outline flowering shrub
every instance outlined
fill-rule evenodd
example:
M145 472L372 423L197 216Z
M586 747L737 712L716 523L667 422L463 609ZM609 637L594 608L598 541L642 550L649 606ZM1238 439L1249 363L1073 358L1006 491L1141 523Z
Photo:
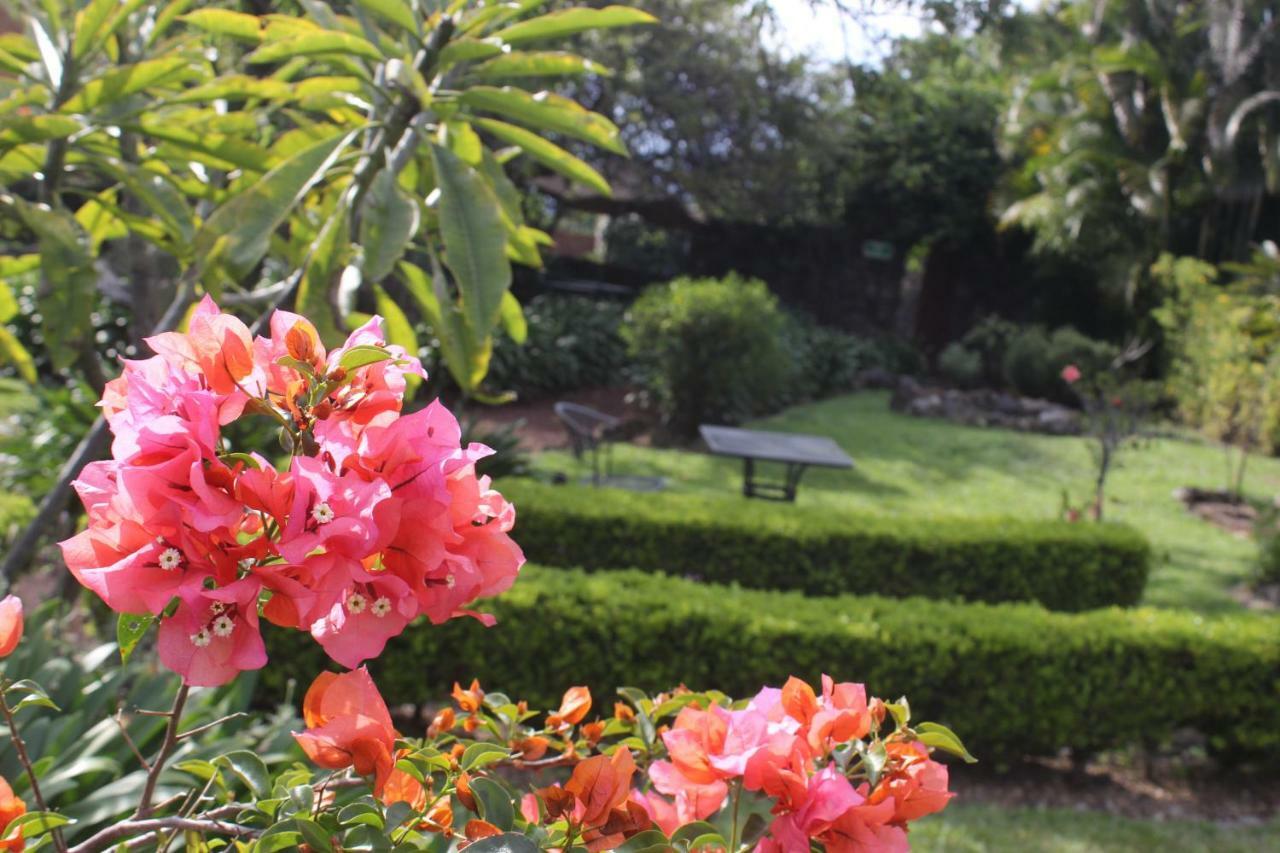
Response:
M681 688L654 698L624 687L610 717L592 716L593 698L586 687L570 688L558 708L544 716L501 694L459 685L420 738L402 734L363 664L420 615L437 624L462 614L493 622L467 609L472 600L501 592L513 583L524 558L510 536L515 511L473 467L488 449L461 445L457 422L438 401L412 415L401 412L406 387L424 374L416 359L385 341L376 317L327 354L310 322L277 311L264 339L206 299L192 314L188 331L150 338L155 357L127 364L101 401L114 435L111 460L91 465L76 485L88 515L88 528L61 544L73 575L120 615L120 650L126 658L154 622L159 660L183 679L167 718L162 743L149 761L134 749L145 771L136 809L81 827L50 808L40 783L52 762L29 756L15 713L32 706L57 707L35 682L0 679L0 704L35 810L0 780L0 849L23 850L29 839L63 853L167 848L181 836L191 848L234 840L241 850L426 850L451 842L474 851L708 849L807 852L815 842L829 850L905 850L909 822L943 809L950 798L947 769L930 756L935 748L972 759L946 727L911 723L908 705L869 698L863 685L823 678L819 691L795 677L744 702ZM219 723L181 728L190 688L219 685L266 664L261 621L309 633L346 672L321 672L305 694L295 742L308 760L272 769L263 757L247 749L168 765L178 743ZM270 418L279 426L280 459L229 446L223 428L249 416ZM24 632L21 602L0 600L0 657L14 651ZM535 789L521 798L512 785L524 780Z
M215 686L267 663L259 621L309 632L334 660L350 668L380 653L387 640L421 614L436 623L464 614L470 601L501 592L512 584L524 557L509 535L515 512L473 467L489 450L481 445L461 446L458 423L439 402L410 415L400 411L407 384L426 376L416 358L386 343L378 317L356 330L341 347L327 354L311 322L280 310L270 319L270 337L254 337L240 320L222 312L206 297L192 315L188 333L165 333L147 340L158 355L142 361L126 361L122 376L108 385L101 404L114 436L111 460L90 464L75 485L89 517L89 528L60 544L67 564L78 580L136 627L158 618L160 659L190 685ZM287 460L278 468L261 453L230 448L222 428L243 417L267 417L277 422Z

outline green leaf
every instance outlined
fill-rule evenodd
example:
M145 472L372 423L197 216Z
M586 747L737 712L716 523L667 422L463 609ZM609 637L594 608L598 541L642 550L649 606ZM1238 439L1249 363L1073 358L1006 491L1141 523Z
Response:
M62 208L55 210L11 196L10 200L29 229L38 236L40 248L42 284L38 301L43 320L42 327L50 360L56 368L66 369L79 357L81 342L91 329L91 315L96 277L92 264L88 237L70 212Z
M608 182L590 165L556 145L525 129L508 123L492 119L476 118L475 124L504 142L516 146L538 162L570 179L590 187L607 197L613 195Z
M92 0L86 8L80 12L77 18L73 43L73 56L77 59L82 58L97 42L98 33L112 11L121 5L120 0Z
M503 760L510 756L510 750L496 744L487 742L478 742L469 745L464 751L460 761L461 768L466 771L477 770Z
M489 778L479 777L470 782L472 793L476 798L481 818L505 831L510 830L514 820L515 813L511 794L499 783Z
M340 202L334 211L321 227L310 251L310 258L303 272L295 300L295 310L310 319L326 346L336 346L344 337L338 327L332 296L350 251L347 206Z
M600 9L574 8L558 11L517 23L497 32L493 35L510 44L536 40L560 38L577 33L590 30L658 23L657 19L651 15L637 9L615 5Z
M360 241L364 249L362 273L364 281L379 282L392 271L416 233L419 225L419 206L397 183L395 175L389 169L383 169L374 179L365 200L360 223Z
M927 746L936 748L960 757L967 763L976 763L977 759L969 753L957 735L947 727L940 724L929 722L924 722L915 727L918 739Z
M356 4L383 20L394 24L415 35L419 34L420 28L409 3L399 0L356 0Z
M139 121L138 128L144 133L178 147L190 153L192 159L215 168L227 169L238 168L260 173L268 171L276 162L270 151L248 140L217 133L202 133L181 127L145 115Z
M31 354L19 340L6 326L0 325L0 357L7 363L11 365L26 382L34 385L37 381L37 376L34 359Z
M344 133L325 139L298 152L220 207L204 222L193 240L197 256L211 252L219 241L226 241L219 260L233 278L244 279L266 252L271 237L313 185L320 180L352 138L352 134Z
M36 116L12 116L0 123L0 148L5 148L23 143L36 143L56 139L65 138L83 129L81 122L69 116L48 115Z
M416 357L419 350L417 337L412 324L398 304L387 293L380 285L374 285L376 311L384 318L383 326L387 342L404 348L408 355ZM406 399L410 398L422 380L415 374L405 373Z
M207 782L219 773L218 768L213 762L197 758L193 758L178 762L173 765L174 769L191 775L202 782Z
M393 358L392 354L383 348L370 345L357 345L344 352L337 365L349 373L366 366L388 360Z
M19 834L26 839L33 838L48 832L53 829L73 823L69 818L57 813L49 811L31 811L14 818L8 825L4 832L4 838L16 838Z
M534 94L512 87L475 86L466 90L459 96L459 101L473 109L500 114L526 125L580 139L624 156L628 153L619 138L619 129L605 117L588 110L570 99L548 92Z
M460 38L449 43L441 51L438 66L443 70L459 63L495 57L503 53L504 48L503 43L495 39L482 39Z
M311 56L323 54L334 54L354 56L377 61L383 60L382 53L372 44L363 38L344 32L318 29L306 33L266 44L244 57L243 61L252 64L273 63L301 56Z
M131 655L156 618L150 614L144 614L138 615L121 613L117 619L117 641L120 653L122 665L127 663Z
M505 833L501 835L483 838L468 845L467 850L473 853L537 853L539 847L533 840L524 834L516 833Z
M370 804L362 802L353 802L343 807L338 813L337 818L340 825L346 826L367 825L380 830L384 828L385 822L380 810Z
M179 56L148 60L129 65L120 66L87 83L59 109L63 113L80 113L111 104L156 85L180 81L198 73L186 57Z
M511 267L505 255L506 236L498 200L487 181L448 149L433 144L431 148L440 193L439 206L440 229L446 253L445 263L453 274L458 287L463 313L473 331L479 336L487 336L498 317L502 296L509 288L511 281Z
M256 16L222 9L200 9L181 16L179 19L192 26L210 33L252 42L260 42L263 36L262 23Z
M270 776L266 765L258 755L248 750L235 750L219 757L214 760L215 764L226 767L236 776L241 779L255 796L262 796L271 790Z
M503 296L500 312L500 319L503 330L514 343L521 345L527 340L528 331L527 322L520 304L512 292L508 291Z
M506 79L530 77L570 76L589 74L612 76L613 71L607 67L580 56L562 51L544 51L540 52L514 52L500 55L473 68L469 73L482 79Z

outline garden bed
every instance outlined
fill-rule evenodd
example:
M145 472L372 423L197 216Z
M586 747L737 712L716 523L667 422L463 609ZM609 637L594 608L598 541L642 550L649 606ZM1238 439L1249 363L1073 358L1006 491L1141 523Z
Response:
M1083 429L1080 411L1045 400L1023 397L1008 392L985 389L967 390L925 385L910 377L899 378L890 401L893 411L918 417L937 418L969 426L992 427L1053 435L1079 435Z

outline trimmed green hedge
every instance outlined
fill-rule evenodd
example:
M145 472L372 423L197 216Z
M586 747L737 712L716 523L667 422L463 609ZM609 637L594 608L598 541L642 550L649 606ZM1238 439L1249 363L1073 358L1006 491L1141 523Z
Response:
M1032 604L983 605L867 597L806 598L798 594L713 586L641 572L586 573L530 566L512 590L489 603L500 623L490 630L467 618L441 626L417 625L395 640L370 669L390 702L421 702L444 696L452 682L473 678L547 709L571 684L589 684L604 708L619 684L659 690L681 683L746 696L793 673L814 681L824 671L841 680L862 680L876 696L908 696L919 717L951 725L978 757L990 761L1054 753L1064 745L1086 751L1160 742L1187 726L1205 734L1213 751L1232 761L1252 756L1280 757L1280 618L1255 613L1213 620L1178 611L1105 609L1084 614L1054 614ZM283 670L291 670L305 684L327 664L321 650L305 635L274 631L272 657L291 664L263 669L264 701L284 695Z
M1136 605L1141 598L1149 572L1151 549L1144 537L1128 526L984 518L932 520L903 517L836 516L807 513L803 507L751 502L739 497L707 498L693 495L649 494L541 484L530 480L504 480L500 487L518 508L517 538L530 560L544 564L592 569L641 568L754 588L799 591L812 595L873 594L994 602L1034 600L1053 610L1077 611L1112 605Z

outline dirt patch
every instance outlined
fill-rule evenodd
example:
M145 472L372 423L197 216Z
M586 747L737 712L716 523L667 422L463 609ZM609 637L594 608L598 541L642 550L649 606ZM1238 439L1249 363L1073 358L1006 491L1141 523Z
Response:
M1251 536L1259 515L1256 507L1243 500L1221 491L1199 489L1194 487L1184 487L1174 491L1174 497L1182 502L1191 513L1220 528L1241 538L1247 538Z

